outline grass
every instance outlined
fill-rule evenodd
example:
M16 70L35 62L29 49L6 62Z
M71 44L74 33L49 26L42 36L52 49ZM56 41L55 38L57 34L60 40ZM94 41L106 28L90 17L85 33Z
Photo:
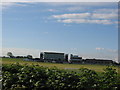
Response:
M46 67L48 67L53 68L51 67L56 67L60 69L66 69L71 71L72 70L76 71L80 68L87 68L93 70L95 70L97 72L103 72L103 68L104 69L108 66L104 65L96 65L82 64L66 64L52 63L39 62L29 61L24 61L22 57L21 59L19 58L2 58L2 64L9 64L18 63L22 65L26 64L29 65L33 65L31 64L43 66ZM118 71L119 71L120 71L120 67L115 66L111 66ZM119 73L120 73L120 72L117 72Z

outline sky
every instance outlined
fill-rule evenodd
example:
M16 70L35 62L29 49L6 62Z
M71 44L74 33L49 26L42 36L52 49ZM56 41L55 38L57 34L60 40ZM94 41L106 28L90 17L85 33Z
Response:
M90 58L111 59L117 61L118 57L117 52L118 54L118 31L117 16L118 10L117 3L115 2L100 2L102 3L94 2L87 2L81 3L83 2L72 3L66 2L68 3L62 2L63 3L45 2L36 2L38 3L32 2L15 2L13 3L3 3L2 8L2 51L3 49L2 55L6 55L7 52L12 52L14 56L15 55L26 55L30 54L34 57L39 57L39 53L42 51L53 51L76 54L83 57L84 58Z
M58 1L54 0L0 0L3 2L119 2L119 0L56 0Z

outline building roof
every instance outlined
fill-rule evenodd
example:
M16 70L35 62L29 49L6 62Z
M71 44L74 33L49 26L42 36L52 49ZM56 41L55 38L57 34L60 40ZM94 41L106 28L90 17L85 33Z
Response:
M100 59L86 59L86 61L108 61L106 62L110 61L114 61L112 60L110 60Z
M49 54L63 54L65 53L55 52L44 52L42 53Z

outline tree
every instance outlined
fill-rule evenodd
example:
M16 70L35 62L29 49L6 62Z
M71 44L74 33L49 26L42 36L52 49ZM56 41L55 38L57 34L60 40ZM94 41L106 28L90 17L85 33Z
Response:
M8 56L11 58L14 57L12 53L13 52L8 52L7 55Z
M29 59L32 59L32 55L27 55L28 60Z

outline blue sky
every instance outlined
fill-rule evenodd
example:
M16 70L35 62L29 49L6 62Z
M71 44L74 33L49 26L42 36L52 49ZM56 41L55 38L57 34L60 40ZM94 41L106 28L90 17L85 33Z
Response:
M109 59L113 59L117 60L118 38L117 14L117 3L94 3L90 2L92 3L13 3L8 6L3 5L2 16L2 26L3 52L3 56L6 52L11 51L15 55L22 55L27 53L28 54L32 54L36 57L39 57L39 52L42 51L57 51L61 52L77 54L83 57L88 58L98 58ZM31 52L33 51L34 53Z

